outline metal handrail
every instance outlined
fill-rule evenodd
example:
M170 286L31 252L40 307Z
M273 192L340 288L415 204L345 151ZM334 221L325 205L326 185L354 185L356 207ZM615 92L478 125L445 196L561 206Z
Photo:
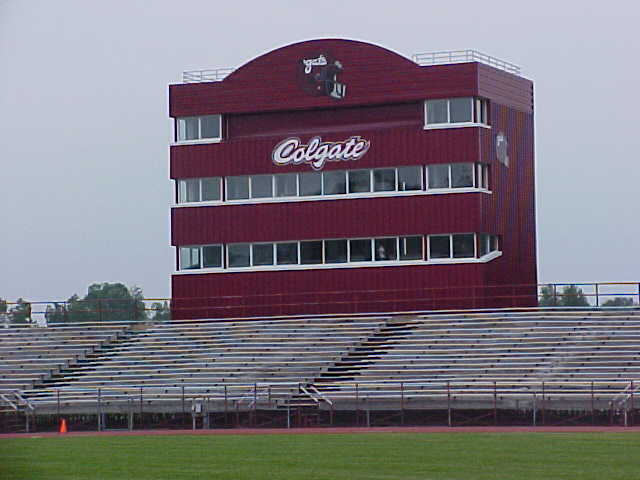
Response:
M183 71L182 76L182 83L191 83L214 82L221 81L234 71L234 68L219 68L215 69L196 70L188 71Z
M454 50L450 51L439 51L414 54L412 58L414 62L422 66L476 62L482 63L508 72L517 75L521 75L521 68L517 65L507 61L502 60L475 50Z
M16 411L18 411L18 406L15 404L7 397L3 394L0 394L0 399L1 399L5 402L12 408Z

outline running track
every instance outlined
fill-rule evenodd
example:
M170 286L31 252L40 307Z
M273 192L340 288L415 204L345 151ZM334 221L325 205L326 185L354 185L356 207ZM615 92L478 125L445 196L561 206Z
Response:
M373 427L369 428L347 427L293 428L289 429L281 428L266 428L254 429L250 428L194 430L159 430L109 431L97 432L93 431L81 432L71 432L64 434L59 434L54 432L38 433L0 434L0 439L19 438L81 437L92 436L150 436L173 435L263 435L286 434L343 434L366 433L505 433L587 433L591 432L606 433L640 433L640 426L634 427L598 427L585 426L581 427Z

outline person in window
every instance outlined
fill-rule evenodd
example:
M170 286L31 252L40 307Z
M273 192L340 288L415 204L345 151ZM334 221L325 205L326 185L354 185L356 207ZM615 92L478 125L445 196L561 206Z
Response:
M390 259L383 245L381 243L376 250L376 260L388 260Z

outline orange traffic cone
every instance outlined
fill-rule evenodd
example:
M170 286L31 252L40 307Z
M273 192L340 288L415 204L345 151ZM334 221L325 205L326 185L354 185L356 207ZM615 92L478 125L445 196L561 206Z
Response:
M67 428L67 424L66 419L62 418L60 423L59 432L60 434L64 434L67 433L68 429Z

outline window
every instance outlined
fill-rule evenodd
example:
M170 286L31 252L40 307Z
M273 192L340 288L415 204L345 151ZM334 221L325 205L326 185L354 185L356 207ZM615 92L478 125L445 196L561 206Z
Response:
M423 260L423 240L421 236L411 236L409 237L399 237L399 248L400 260L404 261L407 260Z
M372 243L370 239L358 239L349 241L350 257L350 262L363 262L365 261L370 262L372 259L371 243Z
M434 259L451 258L450 235L433 235L429 237L429 258Z
M498 244L498 236L496 235L484 234L480 234L479 239L479 256L481 257L490 253L494 251L499 251Z
M375 261L392 261L397 260L397 238L378 238L380 239L375 239L374 243Z
M301 264L319 264L323 263L323 241L304 241L300 243L300 252Z
M329 171L327 172L323 172L323 194L325 195L346 194L346 171Z
M419 166L410 166L406 167L402 167L398 168L398 191L409 191L422 190L422 175L423 167Z
M441 165L429 165L427 170L428 178L428 188L432 189L439 188L450 188L450 166L446 164Z
M274 251L273 244L269 243L263 244L252 244L252 265L256 266L273 265L274 263Z
M227 200L249 199L249 177L245 176L239 176L237 177L227 177L226 182L226 196Z
M425 100L425 127L434 126L459 125L488 125L488 102L486 99L470 97L462 97L458 98L442 99Z
M291 242L289 243L280 243L276 244L276 248L277 262L278 265L285 265L298 264L298 242Z
M313 196L322 195L322 173L318 172L307 172L299 174L300 196Z
M349 193L356 193L371 192L371 170L353 170L348 172L349 184Z
M436 164L427 166L428 189L444 189L467 188L479 188L488 189L488 165L484 164L462 163L455 163L453 164Z
M470 234L436 235L429 236L429 259L453 259L476 258L475 247L475 234Z
M222 128L221 115L209 115L205 116L183 117L176 119L177 123L177 142L186 142L203 140L218 141L222 138Z
M207 201L221 201L221 177L212 177L208 178L182 179L178 180L178 203L185 203Z
M453 255L453 258L471 258L475 257L475 234L458 234L456 235L452 235Z
M222 245L213 245L211 246L203 246L202 249L203 268L222 268Z
M257 175L250 177L251 183L250 193L251 198L269 198L273 197L273 175Z
M250 256L251 258L250 244L233 244L228 246L228 266L231 268L242 267L246 267L250 266Z
M377 169L373 171L374 183L374 191L396 191L396 169Z
M457 188L474 187L474 165L471 163L457 163L455 164L451 164L451 188Z
M476 183L477 187L482 189L489 190L489 164L476 164Z
M222 268L222 245L208 245L204 246L180 247L179 252L179 270L188 270L206 268Z
M275 197L288 197L297 196L297 174L293 173L288 174L281 174L275 175Z
M325 263L347 263L347 240L325 240L324 244L325 248Z

